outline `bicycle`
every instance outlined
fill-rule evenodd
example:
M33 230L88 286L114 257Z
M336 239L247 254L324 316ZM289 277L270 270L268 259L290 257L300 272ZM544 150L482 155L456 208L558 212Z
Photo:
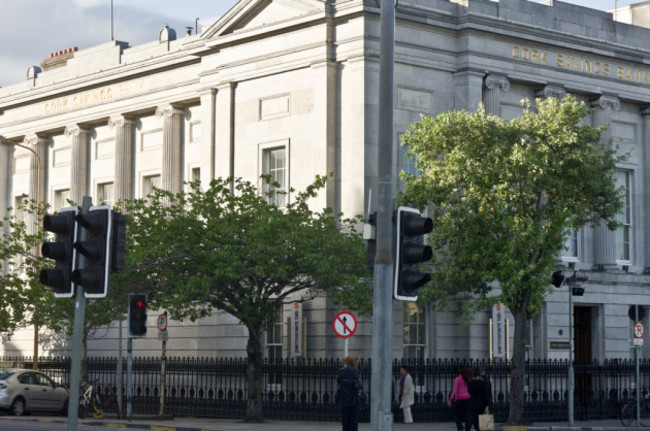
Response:
M102 419L104 412L103 403L99 394L96 389L96 386L88 382L83 382L81 388L82 392L80 396L78 416L83 419L92 413L94 419Z
M636 400L636 396L627 400L623 405L621 411L621 423L627 427L636 422L636 409L637 405ZM642 396L640 403L640 426L646 426L650 425L650 393Z

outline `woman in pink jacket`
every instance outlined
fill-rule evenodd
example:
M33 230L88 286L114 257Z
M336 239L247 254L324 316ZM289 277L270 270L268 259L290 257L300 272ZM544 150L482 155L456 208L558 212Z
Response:
M459 374L454 381L454 387L449 399L449 405L451 408L453 403L452 412L456 423L457 431L464 431L465 428L463 423L468 421L467 413L468 414L467 406L469 402L470 398L467 384L471 377L470 368L466 366L462 366L460 369Z

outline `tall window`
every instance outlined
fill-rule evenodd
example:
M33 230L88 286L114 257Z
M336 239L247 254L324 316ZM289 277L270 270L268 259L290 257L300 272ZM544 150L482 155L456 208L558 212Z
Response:
M274 193L270 198L270 202L280 208L284 208L286 203L287 181L287 152L285 147L278 147L264 150L264 160L263 173L270 176L272 181L278 184L274 189L266 188L265 192L274 191L279 191L283 193Z
M64 189L62 190L56 190L54 196L53 209L55 212L60 210L61 208L69 206L68 204L68 200L70 197L70 189Z
M571 258L576 259L579 257L579 230L571 229L567 238L565 239L563 256L567 258Z
M111 182L107 183L98 184L97 189L97 198L98 202L102 202L105 205L113 206L113 183Z
M15 220L18 221L24 220L24 213L22 207L26 197L23 195L19 196L16 196L14 200L14 205L13 209L14 215Z
M193 182L200 181L201 177L200 167L193 167L191 170L191 177L190 181Z
M617 216L617 221L623 224L615 232L616 254L616 259L622 261L629 261L630 259L631 222L631 201L630 178L630 171L626 170L617 170L615 174L616 181L618 186L623 188L624 200L624 205L622 210Z
M425 331L426 325L424 309L413 302L404 302L403 309L403 359L424 359L426 347L426 333Z
M151 175L149 176L144 176L143 179L142 193L142 197L145 198L153 192L154 188L161 188L161 175Z
M266 341L265 345L266 349L266 356L269 362L274 362L282 359L283 343L283 330L282 311L282 307L278 306L275 311L275 322L270 330L266 332Z
M411 175L419 176L420 172L416 169L415 161L410 157L406 155L409 149L408 145L400 145L401 157L401 171ZM400 179L400 183L402 190L405 186L405 181ZM401 142L401 135L399 139Z

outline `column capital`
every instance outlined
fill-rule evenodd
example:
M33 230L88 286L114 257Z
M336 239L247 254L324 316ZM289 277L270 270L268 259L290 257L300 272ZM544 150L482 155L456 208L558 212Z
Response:
M546 85L546 86L536 92L536 97L543 98L555 98L562 99L566 97L566 91L563 87L559 86L550 85Z
M24 138L24 144L30 147L35 147L46 142L47 142L48 138L47 136L42 135L38 133L29 133L31 134L26 134Z
M157 108L155 114L157 118L170 117L176 114L180 115L184 114L184 110L171 104L165 104L167 105L162 105Z
M593 108L599 108L604 110L609 109L613 109L617 111L620 110L621 105L620 103L620 99L617 97L602 95L601 97L595 98L590 101L590 106Z
M133 124L136 122L133 118L126 116L122 114L115 114L110 116L107 124L109 128L115 128L124 126L126 124Z
M505 77L497 75L489 74L485 79L485 85L488 89L493 90L491 89L497 88L507 92L510 88L510 84L509 80Z
M3 145L8 144L8 141L4 136L0 135L0 145Z
M74 136L78 136L83 133L90 133L90 130L81 126L77 124L72 124L74 125L69 125L65 127L64 133L66 137Z
M646 115L650 115L650 105L646 105L641 107L640 110L641 115L646 116ZM0 138L0 143L1 141L1 136Z

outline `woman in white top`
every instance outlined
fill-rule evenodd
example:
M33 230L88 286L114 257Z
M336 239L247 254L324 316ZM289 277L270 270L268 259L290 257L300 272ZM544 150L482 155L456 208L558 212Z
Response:
M408 368L403 364L400 368L399 395L400 403L400 407L403 411L404 417L404 423L413 423L413 420L411 412L411 407L414 403L414 386L412 378L408 372Z

